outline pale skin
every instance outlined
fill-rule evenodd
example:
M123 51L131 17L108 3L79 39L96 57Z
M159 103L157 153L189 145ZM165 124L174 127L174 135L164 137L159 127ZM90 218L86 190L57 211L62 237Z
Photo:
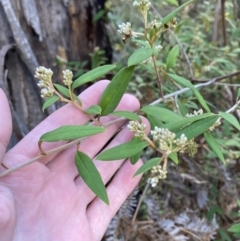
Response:
M124 201L136 186L140 179L140 176L132 178L137 169L142 165L141 160L133 166L127 161L102 162L94 161L103 179L104 183L108 183L107 189L110 205L108 206L102 201L90 190L79 176L74 163L74 156L76 145L57 154L53 154L16 171L0 179L0 241L80 241L99 241L103 236L111 220ZM72 125L83 124L90 118L83 114L73 106L69 105L63 107L52 114L20 141L16 146L5 154L12 130L11 116L7 99L4 93L0 88L0 159L9 168L29 160L39 154L38 143L39 137L48 131L53 130L63 125ZM108 127L106 132L87 139L80 144L80 149L93 158L124 122L120 122ZM97 104L103 91L107 85L109 81L100 81L84 91L81 95L84 107ZM137 111L139 107L139 103L135 97L125 94L118 107L119 110ZM110 143L108 148L122 143L131 140L132 136L128 129L124 128ZM43 147L47 150L62 145L59 143L44 143ZM106 117L102 122L107 123L110 117ZM0 167L0 172L4 171L4 167Z

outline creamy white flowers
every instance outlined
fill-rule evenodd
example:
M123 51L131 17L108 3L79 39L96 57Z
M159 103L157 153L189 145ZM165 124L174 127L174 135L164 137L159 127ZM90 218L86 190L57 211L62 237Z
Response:
M41 66L37 68L34 77L38 79L39 79L39 81L38 85L41 89L41 97L44 98L48 98L52 96L53 96L54 92L54 88L53 90L51 83L52 83L52 75L53 73L51 69L48 69L42 66Z
M131 132L135 132L135 137L137 137L143 139L143 138L145 134L146 126L145 124L134 121L130 121L128 125L128 127Z
M63 72L63 82L66 86L70 86L72 83L73 74L72 71L71 71L67 69L68 70L63 70L62 74Z

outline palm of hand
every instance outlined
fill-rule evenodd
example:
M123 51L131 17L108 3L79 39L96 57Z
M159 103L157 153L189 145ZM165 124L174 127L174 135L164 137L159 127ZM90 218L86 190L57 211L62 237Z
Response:
M96 197L88 188L79 176L73 160L76 147L72 147L58 154L53 154L42 159L4 177L0 178L0 241L6 241L11 240L18 241L22 240L27 241L55 241L67 240L70 241L80 240L93 241L100 240L104 233L110 221L123 202L139 181L139 177L132 179L132 176L139 167L140 163L133 166L127 162L120 161L110 162L95 162L105 184L109 181L117 170L119 170L107 187L110 205L108 206ZM5 128L0 129L0 158L7 166L11 167L23 162L27 161L35 156L39 153L37 146L38 139L44 133L65 124L83 124L89 119L84 114L80 113L72 106L66 106L57 111L44 121L23 139L20 143L7 153L5 155L5 151L11 132L10 118L10 113L5 95L0 90L0 115L4 116L0 120L0 126ZM112 136L122 123L111 125L106 132L86 139L79 148L91 157L95 156ZM81 98L88 106L97 103L103 90L107 86L107 81L101 81L91 87L82 94ZM119 106L123 109L134 111L138 109L139 105L136 99L129 95L125 95ZM131 134L125 129L113 139L109 145L109 147L122 143L131 139ZM48 149L60 144L46 144L44 148ZM90 100L91 95L95 97Z

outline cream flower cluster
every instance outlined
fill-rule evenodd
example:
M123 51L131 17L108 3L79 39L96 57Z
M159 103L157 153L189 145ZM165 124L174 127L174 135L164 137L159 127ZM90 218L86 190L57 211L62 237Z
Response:
M63 72L63 82L66 86L70 86L72 83L73 74L72 71L71 71L67 69L68 70L63 70L62 74Z
M117 26L119 27L118 32L124 35L130 36L132 35L131 24L130 22L126 22L128 23L123 23Z
M39 81L38 85L41 89L41 97L44 98L48 98L54 95L54 90L51 86L52 79L52 75L53 73L51 69L48 69L42 66L41 66L37 68L34 77L38 79L39 79Z
M150 6L151 6L151 2L148 0L141 0L137 1L137 0L133 2L133 6L137 8L141 11L143 12L149 10Z
M128 127L131 132L135 132L135 137L137 137L143 139L143 138L145 134L146 126L145 124L134 121L130 121L127 127Z
M191 117L203 114L203 110L201 109L200 108L197 112L196 109L193 113L189 113L185 116L187 117Z
M177 134L173 133L167 129L163 128L155 127L155 129L151 131L151 134L153 138L153 141L158 145L159 149L166 153L167 155L171 154L173 150L177 147L179 149L183 148L187 143L187 138L183 133L179 138L175 139Z
M154 20L149 23L148 28L153 29L159 29L162 25L162 23L157 21L155 18Z
M167 170L160 165L158 165L153 167L152 167L151 171L152 177L151 176L148 180L148 184L149 182L151 186L154 187L158 184L159 180L164 179L166 178L167 174Z

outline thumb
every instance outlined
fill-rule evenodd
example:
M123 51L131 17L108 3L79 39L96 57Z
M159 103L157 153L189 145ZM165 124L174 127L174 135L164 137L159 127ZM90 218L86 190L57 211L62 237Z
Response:
M6 149L10 139L12 130L12 123L11 114L9 106L8 101L5 94L1 88L0 89L0 162L1 162L6 151Z

